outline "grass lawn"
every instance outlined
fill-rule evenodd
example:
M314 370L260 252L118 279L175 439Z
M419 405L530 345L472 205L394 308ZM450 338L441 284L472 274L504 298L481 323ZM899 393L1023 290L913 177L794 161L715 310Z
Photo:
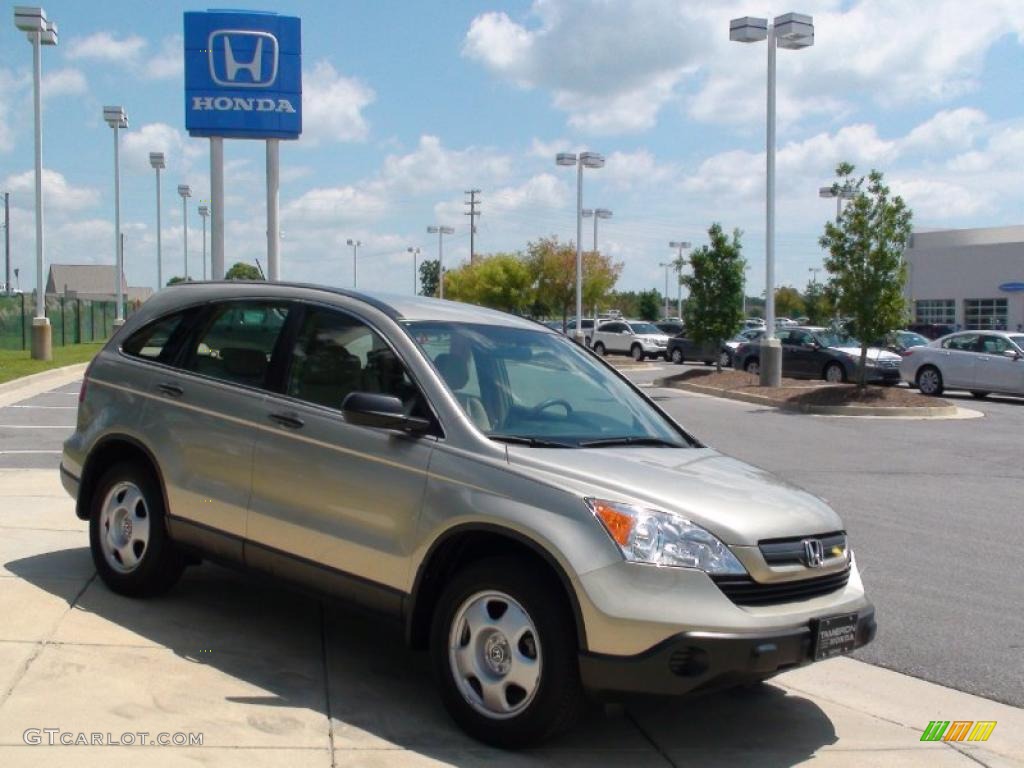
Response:
M33 360L29 351L0 350L0 384L9 381L31 374L78 363L87 362L100 350L103 342L53 347L53 360L49 361Z

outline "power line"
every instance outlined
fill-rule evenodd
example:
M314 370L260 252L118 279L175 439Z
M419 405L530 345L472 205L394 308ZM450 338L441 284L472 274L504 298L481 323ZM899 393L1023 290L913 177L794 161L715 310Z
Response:
M475 198L482 191L478 189L472 189L465 192L471 198L464 203L470 208L464 214L471 217L470 236L470 259L471 263L475 262L475 247L476 219L480 214L476 207L481 203Z

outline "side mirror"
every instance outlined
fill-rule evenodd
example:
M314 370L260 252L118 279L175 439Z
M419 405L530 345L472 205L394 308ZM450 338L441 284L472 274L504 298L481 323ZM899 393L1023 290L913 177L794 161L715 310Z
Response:
M1021 354L1018 350L1010 349L1003 352L1004 356L1005 356L1014 360L1018 360L1021 359Z
M405 415L403 403L397 396L363 392L352 392L346 396L342 404L342 412L346 422L356 425L413 432L423 432L430 428L430 422L426 419Z

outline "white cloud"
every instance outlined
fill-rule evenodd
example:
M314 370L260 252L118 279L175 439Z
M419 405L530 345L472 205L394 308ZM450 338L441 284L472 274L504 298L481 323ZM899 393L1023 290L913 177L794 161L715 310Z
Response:
M353 142L366 140L369 134L369 126L362 111L375 100L376 96L373 90L355 78L350 78L340 75L328 61L319 61L311 71L304 72L303 85L304 94L303 141L313 144L323 141Z
M291 227L297 224L330 225L339 222L356 222L378 217L384 213L387 208L387 201L374 192L358 189L352 186L314 188L284 206L281 220Z
M987 116L981 111L974 108L960 108L941 111L928 120L915 127L901 143L905 150L946 153L971 147L975 139L987 124Z
M183 40L181 35L173 35L164 38L159 51L148 58L145 65L144 72L149 79L170 79L182 76L184 68Z
M633 152L614 151L607 156L605 168L600 173L600 181L609 183L618 188L629 189L640 186L651 186L663 184L675 175L676 169L670 164L657 160L653 153L644 148Z
M146 46L146 39L136 35L130 35L120 38L114 33L102 31L85 37L73 37L68 45L66 54L69 59L89 59L123 63L127 60L134 60Z
M78 95L84 93L88 90L87 80L82 72L73 68L64 68L56 70L44 72L41 90L41 96L45 101L57 97L71 95Z
M99 192L94 187L76 186L68 182L65 176L59 172L43 168L42 180L44 204L47 211L69 212L80 211L95 206L99 200ZM13 200L22 200L24 204L19 206L27 209L34 205L34 171L28 170L7 177L3 183L3 188L11 192Z
M165 123L150 123L135 129L130 128L121 132L121 151L125 168L138 173L150 171L149 152L164 152L169 173L177 173L188 169L205 155L204 141L190 139L186 134Z
M403 192L417 193L461 187L467 189L473 186L492 185L508 178L512 169L512 158L487 148L470 147L463 150L447 150L437 136L423 135L415 151L402 155L390 155L385 158L380 179L387 186Z

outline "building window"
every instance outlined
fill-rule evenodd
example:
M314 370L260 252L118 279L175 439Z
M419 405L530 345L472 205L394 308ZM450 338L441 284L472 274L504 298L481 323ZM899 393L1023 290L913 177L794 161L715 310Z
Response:
M1004 298L997 299L964 299L965 329L992 330L1006 330L1008 319L1008 301Z
M916 300L915 305L916 323L954 325L956 321L954 299L934 299L930 300Z

